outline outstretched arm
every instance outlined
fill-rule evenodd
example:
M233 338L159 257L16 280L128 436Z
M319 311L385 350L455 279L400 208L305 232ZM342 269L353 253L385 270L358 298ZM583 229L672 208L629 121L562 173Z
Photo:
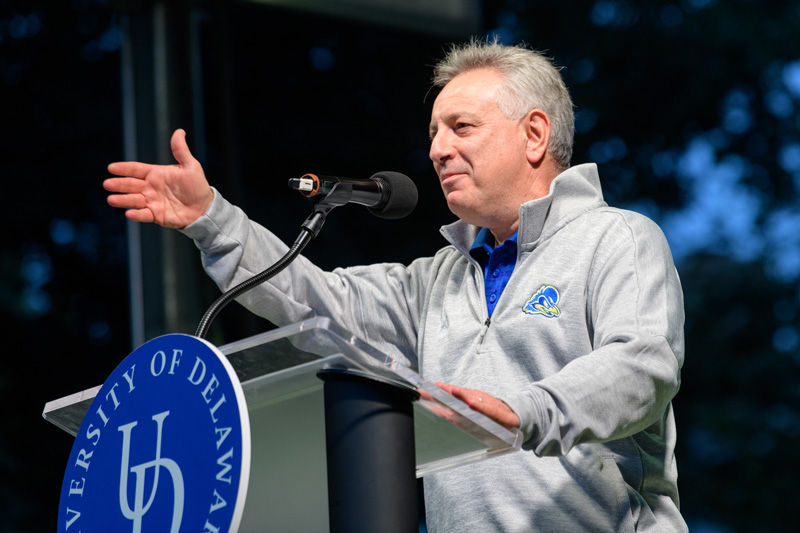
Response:
M137 222L153 222L161 226L172 228L184 228L204 214L210 205L213 198L213 192L207 181L201 165L192 155L186 142L184 130L178 129L172 134L171 147L173 155L177 161L177 165L154 165L137 162L113 162L107 167L110 173L120 177L106 179L103 184L104 188L111 193L107 200L109 205L126 209L126 217Z

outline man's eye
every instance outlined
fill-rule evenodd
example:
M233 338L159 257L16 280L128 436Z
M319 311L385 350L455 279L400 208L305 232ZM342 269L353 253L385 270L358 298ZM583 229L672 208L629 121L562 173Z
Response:
M470 124L461 122L455 124L455 129L458 130L465 128L470 126Z

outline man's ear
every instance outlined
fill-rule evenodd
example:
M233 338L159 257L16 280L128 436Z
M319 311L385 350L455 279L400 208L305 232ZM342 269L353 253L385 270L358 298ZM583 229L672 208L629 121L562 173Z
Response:
M549 143L550 131L550 120L546 113L539 109L533 109L526 115L524 124L527 140L526 155L530 164L537 166L542 163L545 157Z

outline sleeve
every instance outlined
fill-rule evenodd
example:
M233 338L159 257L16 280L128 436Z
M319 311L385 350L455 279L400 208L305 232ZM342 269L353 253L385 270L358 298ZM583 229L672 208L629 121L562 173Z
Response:
M316 316L326 316L367 342L414 368L417 364L416 349L416 335L420 313L420 299L423 294L427 259L418 260L408 266L387 263L339 269L329 272L321 270L301 255L291 265L268 281L239 296L237 301L252 312L278 325L286 325ZM180 231L191 238L201 252L203 267L223 292L267 269L287 253L288 246L262 226L248 219L241 209L229 203L215 189L213 202L205 215Z
M532 450L538 455L563 455L576 445L587 442L604 442L630 436L660 422L680 385L680 371L684 358L683 328L684 324L683 296L679 280L668 245L660 229L649 219L634 214L622 215L624 222L607 231L595 251L586 286L587 322L593 349L590 353L574 358L558 372L530 385L503 400L520 416L525 448Z

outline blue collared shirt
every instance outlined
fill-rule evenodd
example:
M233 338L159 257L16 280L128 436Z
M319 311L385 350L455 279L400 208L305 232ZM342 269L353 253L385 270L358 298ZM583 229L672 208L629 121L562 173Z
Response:
M506 286L515 267L517 256L517 231L499 246L493 247L495 240L491 232L486 228L481 228L470 249L470 255L477 260L484 270L485 293L489 316L493 313L497 302Z

